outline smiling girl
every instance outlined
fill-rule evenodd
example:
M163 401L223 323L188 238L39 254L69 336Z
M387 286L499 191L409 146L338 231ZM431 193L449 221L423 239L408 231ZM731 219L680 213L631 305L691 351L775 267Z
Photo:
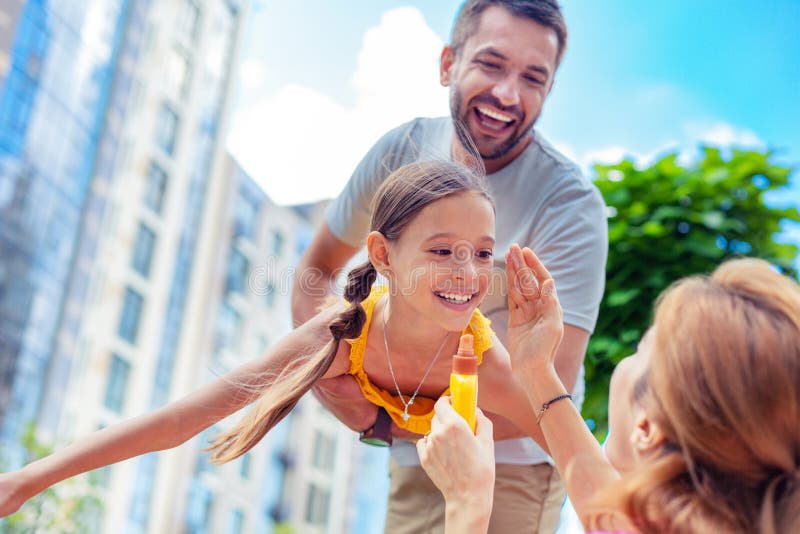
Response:
M540 443L544 442L526 394L511 372L509 355L490 329L489 322L477 309L492 280L495 208L481 178L462 165L446 162L415 163L398 169L377 192L367 244L369 260L351 271L344 292L345 302L330 307L271 347L261 358L244 365L190 395L154 411L101 431L52 455L32 463L17 472L0 475L0 517L14 512L29 498L65 478L149 452L176 447L223 418L256 400L255 405L236 425L215 438L211 448L213 462L228 462L245 453L292 410L302 396L319 380L352 373L366 398L386 410L398 426L417 434L429 432L435 399L447 393L451 364L449 356L455 353L462 333L472 333L479 362L479 405L485 410L505 416ZM536 333L550 330L560 336L560 319L545 325L529 322L511 309L509 324L509 347ZM525 297L536 301L539 289L552 288L553 283L543 268L535 270L536 288ZM508 270L523 262L522 251L515 245L509 253ZM379 272L387 279L388 285L372 286Z

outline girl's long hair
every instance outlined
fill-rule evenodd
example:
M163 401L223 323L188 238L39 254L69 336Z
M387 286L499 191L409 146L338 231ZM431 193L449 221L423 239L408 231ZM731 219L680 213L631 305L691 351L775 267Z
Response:
M347 308L336 316L329 325L331 340L320 350L310 355L300 355L277 376L254 377L255 384L241 384L244 391L256 391L257 403L234 427L216 436L209 448L212 452L211 461L220 464L237 458L257 444L262 437L294 408L302 396L327 372L334 360L341 340L358 338L366 321L366 314L361 304L369 295L377 274L373 265L368 261L349 271L343 297L348 303ZM377 191L373 201L370 231L378 231L391 241L396 240L406 227L421 210L437 200L461 193L474 192L484 197L494 206L479 169L474 170L454 162L434 161L412 163L399 168L386 179Z
M640 532L758 532L765 534L800 532L800 286L774 271L767 262L753 259L739 259L724 263L709 277L692 277L678 282L659 299L654 320L655 337L648 369L635 390L634 399L665 434L665 444L644 459L635 472L605 490L596 501L598 512L589 523L592 528L602 527L610 511L621 511Z

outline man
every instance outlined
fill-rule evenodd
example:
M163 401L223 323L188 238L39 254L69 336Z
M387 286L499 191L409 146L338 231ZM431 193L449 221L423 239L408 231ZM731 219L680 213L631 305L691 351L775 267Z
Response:
M300 261L293 291L293 315L298 323L307 320L330 291L341 268L361 247L368 230L370 201L376 189L392 170L409 161L448 157L465 162L471 138L487 170L487 181L497 205L495 258L499 268L511 243L531 246L554 277L564 311L565 335L556 358L558 374L566 385L576 385L575 398L582 399L583 381L578 379L589 336L594 327L604 283L607 242L605 207L598 190L581 175L579 168L555 150L533 128L551 88L568 39L564 21L556 0L468 0L457 15L450 43L441 53L440 80L450 91L451 118L417 119L389 132L365 155L342 193L327 209L325 220ZM546 454L508 422L493 416L496 444L497 478L490 532L553 532L564 490ZM395 439L390 466L391 489L386 532L443 532L444 500L420 467L413 444ZM325 405L351 428L362 431L375 425L377 408L364 400L350 376L319 384L315 391ZM505 339L507 318L504 287L493 287L480 307L501 339Z

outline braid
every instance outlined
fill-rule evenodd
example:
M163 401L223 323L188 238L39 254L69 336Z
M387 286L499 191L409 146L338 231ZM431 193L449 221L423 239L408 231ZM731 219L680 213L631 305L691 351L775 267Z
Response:
M367 262L351 270L347 278L347 284L344 290L344 297L351 304L348 308L337 316L329 325L332 336L335 340L355 338L359 336L366 321L366 314L361 302L369 296L373 284L377 276L377 272L371 262Z

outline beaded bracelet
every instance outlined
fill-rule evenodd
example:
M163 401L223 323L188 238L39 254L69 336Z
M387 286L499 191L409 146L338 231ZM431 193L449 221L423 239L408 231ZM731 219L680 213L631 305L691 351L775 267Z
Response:
M536 420L537 424L539 424L546 410L553 404L560 400L568 398L568 399L572 400L572 396L569 394L562 394L555 397L544 403L537 413Z

